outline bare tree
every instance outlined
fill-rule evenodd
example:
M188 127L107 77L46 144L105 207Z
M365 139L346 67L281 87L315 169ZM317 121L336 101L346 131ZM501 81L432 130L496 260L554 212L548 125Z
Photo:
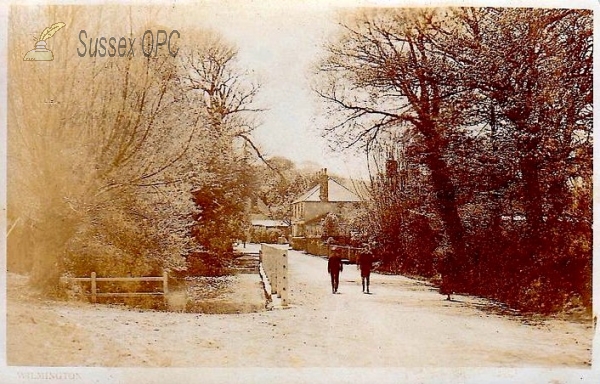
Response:
M203 263L213 269L210 273L219 273L226 264L231 255L231 246L234 239L244 237L243 232L247 219L246 205L251 193L252 177L251 160L246 149L250 147L260 158L264 160L258 148L253 141L251 135L258 123L256 116L263 110L256 106L256 95L261 87L237 64L237 50L216 34L199 32L196 36L197 42L188 50L181 52L180 79L186 97L206 122L198 132L211 147L211 152L203 152L202 166L208 176L194 185L194 198L199 210L194 228L194 235L204 247Z
M17 223L11 233L9 259L33 259L31 282L44 287L56 284L58 276L68 270L76 274L91 270L108 273L148 273L158 268L184 268L182 256L198 248L189 233L193 215L197 210L190 193L196 185L210 176L201 165L207 155L213 153L213 144L200 131L210 123L207 113L188 99L181 80L178 61L170 56L107 58L77 56L78 40L62 40L63 44L52 46L56 60L45 63L23 63L21 50L31 44L24 37L12 40L10 65L9 142L9 200L11 223ZM61 19L72 30L107 28L131 24L131 8L103 6L90 13L85 7L42 7L33 14L31 8L14 8L11 12L11 29L17 37L24 28L37 28L44 15L49 23Z
M410 10L386 9L368 10L350 16L342 25L343 35L328 48L329 55L320 65L318 94L327 102L333 121L324 131L340 149L352 146L361 146L368 153L387 152L389 146L402 147L411 164L426 166L435 204L450 248L440 268L443 276L442 291L449 293L457 289L479 290L483 279L491 279L503 296L519 303L545 305L536 287L544 286L557 292L575 292L589 298L591 226L591 205L587 199L591 168L592 35L591 13L583 10L460 8ZM585 276L569 287L555 272L561 264L576 265L569 273ZM517 224L501 224L502 217L515 218L518 212L524 215L524 228L518 229ZM558 232L570 234L561 241L549 234ZM529 297L518 296L521 291L538 292ZM490 274L502 271L502 278L496 279ZM561 293L552 296L560 302ZM581 212L574 215L576 205Z
M444 11L426 9L409 11L373 10L357 15L354 21L343 25L345 35L328 48L329 56L322 64L320 69L325 78L324 85L317 90L319 95L329 103L340 119L326 130L345 146L362 145L368 150L375 145L382 132L408 129L415 131L422 147L423 160L431 172L431 179L447 237L451 248L445 261L443 289L449 293L453 291L452 284L458 279L459 269L467 265L463 224L459 216L456 195L457 188L452 179L446 156L451 136L460 122L453 112L453 101L458 91L445 86L438 69L445 64L442 59L432 57L428 34L433 32L431 25L444 16Z

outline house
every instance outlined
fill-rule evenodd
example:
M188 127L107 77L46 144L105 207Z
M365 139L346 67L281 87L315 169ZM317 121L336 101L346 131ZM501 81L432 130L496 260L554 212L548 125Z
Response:
M267 230L272 229L278 229L283 231L287 230L289 226L286 222L282 220L262 219L258 219L254 218L256 219L251 219L251 224L254 228Z
M272 243L277 242L279 237L282 236L288 237L290 232L290 228L289 224L282 220L272 220L269 208L262 199L255 197L251 199L248 199L247 206L248 218L251 224L247 227L246 234L246 241L259 243L262 242Z
M343 219L348 217L350 213L358 208L362 201L357 194L334 179L327 175L327 169L322 169L319 175L319 183L307 191L292 202L292 238L320 238L323 234L322 222L328 214L332 213Z

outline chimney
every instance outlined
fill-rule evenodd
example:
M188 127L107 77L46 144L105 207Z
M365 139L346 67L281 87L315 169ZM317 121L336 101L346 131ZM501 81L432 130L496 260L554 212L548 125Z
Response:
M321 172L319 180L320 188L320 200L325 202L329 202L328 185L328 179L327 170L325 167Z

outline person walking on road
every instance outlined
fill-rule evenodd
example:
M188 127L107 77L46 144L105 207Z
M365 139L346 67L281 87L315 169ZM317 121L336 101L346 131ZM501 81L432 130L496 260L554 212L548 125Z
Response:
M343 265L342 261L340 257L334 254L330 254L328 261L328 272L330 275L331 279L332 293L337 293L339 284L339 276L343 269Z
M372 267L372 254L368 248L367 250L360 255L358 262L360 270L362 283L362 287L363 293L369 294L370 275Z
M343 264L340 256L336 255L333 251L333 246L332 246L334 239L331 237L329 237L326 242L328 251L328 273L330 274L332 290L333 294L337 293L339 284L339 275L342 270L343 272Z

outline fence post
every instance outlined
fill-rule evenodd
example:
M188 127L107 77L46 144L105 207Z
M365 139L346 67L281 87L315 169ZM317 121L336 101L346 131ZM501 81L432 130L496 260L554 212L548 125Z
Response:
M272 249L267 246L266 248L268 260L268 264L269 268L268 277L271 287L271 294L277 294L279 289L278 286L277 276L278 274L276 260L273 255Z
M165 270L163 273L163 294L166 295L168 294L168 274Z
M92 303L96 303L97 299L97 295L96 276L96 272L91 272L91 285Z
M165 271L163 271L163 299L164 305L168 307L168 301L167 297L168 293L168 273Z

